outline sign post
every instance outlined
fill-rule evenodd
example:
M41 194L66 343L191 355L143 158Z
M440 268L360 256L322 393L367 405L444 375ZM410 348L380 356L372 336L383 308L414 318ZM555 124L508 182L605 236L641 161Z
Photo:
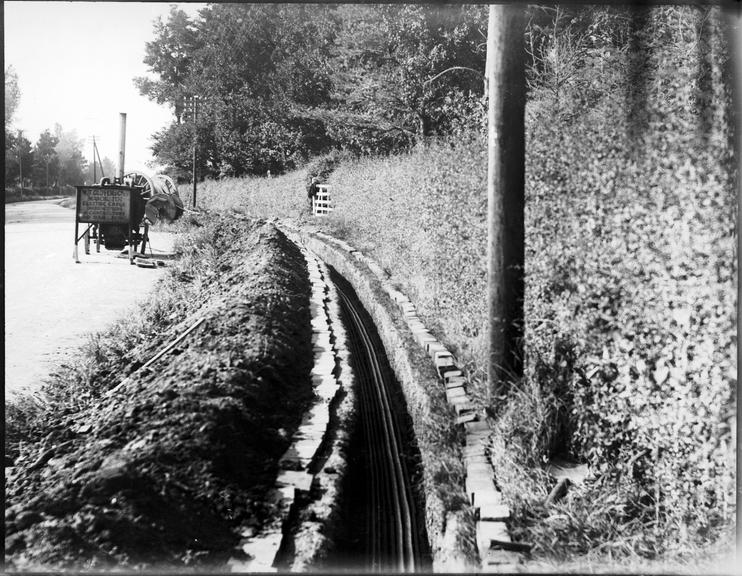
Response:
M114 224L127 226L130 264L133 264L134 254L132 247L132 235L134 211L135 194L140 190L136 188L120 185L102 186L76 186L76 210L74 259L79 264L78 251L78 242L89 230L93 224ZM80 223L89 224L81 236L79 231ZM101 226L97 234L101 234Z

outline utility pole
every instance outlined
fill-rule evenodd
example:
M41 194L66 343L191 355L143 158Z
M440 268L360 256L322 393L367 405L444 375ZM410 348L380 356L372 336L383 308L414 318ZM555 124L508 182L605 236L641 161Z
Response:
M742 9L739 3L727 6L727 38L732 51L732 68L734 108L735 114L735 133L736 173L735 186L737 197L737 214L742 213L742 197L740 176L742 168L742 151L740 147L742 143L742 95L742 35ZM736 452L736 461L737 465L736 484L737 493L739 496L742 486L742 445L737 441ZM742 511L738 505L736 511L736 532L737 556L742 548L742 532L740 528L742 521ZM739 256L742 251L742 238L737 234L737 264L739 268ZM738 416L736 425L737 439L742 431L742 420ZM742 310L737 304L737 326L742 318Z
M525 8L514 4L490 5L487 48L488 130L488 327L489 355L488 370L490 399L494 400L505 392L507 379L522 374L523 299L524 293L524 198L525 176L525 132L524 123L525 101Z
M95 154L96 150L95 136L93 136L93 165L94 171L93 184L94 186L97 182L96 158Z
M22 152L22 130L19 130L18 133L19 137L18 138L18 154L19 166L20 188L20 199L23 200L24 185L23 178Z
M194 139L193 144L192 177L192 207L196 209L197 173L197 157L198 129L197 125L198 105L198 96L194 95L192 98Z

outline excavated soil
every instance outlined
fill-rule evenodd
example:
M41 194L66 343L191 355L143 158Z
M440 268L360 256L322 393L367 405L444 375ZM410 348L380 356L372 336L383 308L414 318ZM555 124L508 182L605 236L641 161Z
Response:
M128 357L148 359L197 321L204 319L173 351L145 370L139 361L121 367L119 374L100 375L100 398L80 410L46 414L45 437L22 445L12 468L6 468L6 570L111 569L227 570L227 559L240 557L239 531L257 531L273 512L264 497L277 474L277 459L284 453L312 394L310 376L312 358L308 277L305 263L297 248L270 224L223 216L219 228L232 240L215 239L219 263L204 290L204 304L158 340Z

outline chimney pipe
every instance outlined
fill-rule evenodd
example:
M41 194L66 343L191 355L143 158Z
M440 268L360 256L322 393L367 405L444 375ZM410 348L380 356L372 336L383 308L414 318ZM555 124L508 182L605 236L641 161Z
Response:
M118 168L118 172L117 176L120 183L123 183L124 171L125 151L126 129L126 113L120 113L120 123L119 146Z

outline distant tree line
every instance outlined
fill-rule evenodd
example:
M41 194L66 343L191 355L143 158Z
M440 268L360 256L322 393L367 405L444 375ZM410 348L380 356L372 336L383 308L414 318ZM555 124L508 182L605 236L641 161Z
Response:
M6 198L15 196L21 189L30 195L69 193L70 187L93 181L93 165L88 163L83 153L83 143L74 131L66 131L58 124L40 134L37 141L33 143L23 135L23 130L13 128L13 118L21 97L17 74L10 65L5 71L5 188ZM108 158L103 158L103 167L113 173L113 164Z
M340 5L213 4L192 19L173 6L167 21L156 20L154 41L147 43L145 61L153 74L134 81L142 94L173 109L173 123L154 135L153 151L158 160L183 176L190 173L194 141L198 143L199 172L205 176L280 173L293 168L310 157L340 148L355 153L387 153L406 147L432 135L450 134L481 122L487 10L486 6Z

